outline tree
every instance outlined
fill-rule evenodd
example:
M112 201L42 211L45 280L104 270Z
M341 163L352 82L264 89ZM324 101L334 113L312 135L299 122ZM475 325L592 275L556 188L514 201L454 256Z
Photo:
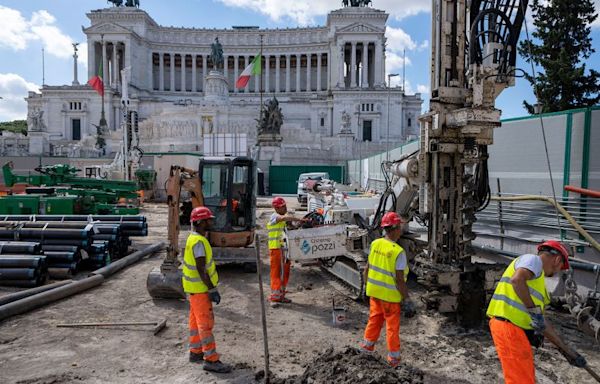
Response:
M22 134L27 135L27 121L25 120L13 120L15 121L5 122L0 122L0 132L5 131L13 132Z
M585 62L595 51L592 47L591 30L590 26L598 17L592 0L534 0L532 6L534 22L536 29L533 33L533 41L522 41L519 47L519 52L528 63L532 62L543 69L535 79L531 74L525 74L525 78L530 82L535 89L544 113L591 106L600 101L600 73L592 69L586 72L586 66ZM534 113L534 106L524 101L524 105L530 114Z

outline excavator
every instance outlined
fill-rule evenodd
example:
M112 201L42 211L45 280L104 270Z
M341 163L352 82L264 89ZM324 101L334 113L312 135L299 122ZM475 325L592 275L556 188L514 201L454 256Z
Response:
M147 289L152 298L185 298L181 282L182 275L178 256L180 252L179 245L180 219L189 220L189 215L182 214L182 192L187 192L192 207L205 206L211 209L215 217L208 239L213 249L214 258L217 264L241 264L246 272L256 271L255 250L253 244L256 225L255 218L257 188L256 165L253 159L242 157L205 157L200 159L199 169L195 170L175 165L171 167L166 185L168 212L168 244L166 256L159 268L154 268L147 277Z

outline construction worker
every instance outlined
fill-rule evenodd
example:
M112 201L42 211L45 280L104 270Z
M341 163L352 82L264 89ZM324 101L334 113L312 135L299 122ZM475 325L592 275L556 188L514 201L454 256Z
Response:
M218 276L212 253L212 249L205 235L212 225L213 213L206 207L197 207L192 210L190 219L192 227L192 232L187 239L184 256L182 284L185 292L189 295L190 311L189 320L190 342L190 350L189 361L195 363L203 363L203 370L221 373L227 373L231 371L231 367L221 362L216 351L216 345L212 331L214 324L214 317L212 303L219 305L221 298L217 289L218 281Z
M394 212L387 212L382 219L381 227L385 232L384 237L376 240L371 243L367 267L364 272L364 278L366 282L366 294L370 299L370 313L368 322L361 347L363 351L372 352L379 338L384 322L386 323L386 334L388 350L387 360L393 368L400 363L400 341L399 332L401 311L405 310L405 314L414 315L415 305L410 301L406 282L409 271L406 254L401 246L396 243L402 233L402 219Z
M269 299L273 306L277 306L280 303L291 303L290 299L285 297L287 292L286 289L289 279L291 262L285 258L283 238L287 223L301 220L288 214L286 202L282 197L275 197L272 201L272 206L275 211L271 216L267 224L270 261L271 295Z
M585 359L562 341L554 328L544 317L544 308L551 302L545 285L545 277L551 277L560 271L569 269L568 249L558 241L549 240L537 246L538 255L526 254L517 258L508 266L496 288L486 314L490 319L489 326L502 368L506 384L532 384L536 383L532 346L538 347L542 344L544 336L559 348L570 364L579 367L585 367L586 363Z

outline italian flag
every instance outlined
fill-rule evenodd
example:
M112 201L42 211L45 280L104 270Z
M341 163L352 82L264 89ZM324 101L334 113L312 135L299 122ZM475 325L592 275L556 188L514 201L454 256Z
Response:
M260 75L262 72L262 64L260 59L262 55L257 55L254 59L244 70L236 82L236 88L239 89L245 88L250 80L251 77L255 75Z
M95 90L102 96L104 96L104 86L102 76L103 69L102 65L102 61L99 66L98 74L90 79L89 80L87 84L89 85Z

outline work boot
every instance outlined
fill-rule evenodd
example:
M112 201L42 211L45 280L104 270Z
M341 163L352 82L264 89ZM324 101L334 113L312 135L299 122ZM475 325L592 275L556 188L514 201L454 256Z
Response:
M203 363L204 359L204 355L201 351L201 353L198 353L190 352L189 357L189 362L194 363Z
M215 362L205 361L204 363L203 370L218 373L227 373L231 372L232 368L231 366L223 363L219 360Z
M271 308L277 308L282 304L278 301L276 301L270 300L270 304Z
M292 300L288 298L284 297L281 300L280 298L280 302L284 304L287 304L292 303Z

